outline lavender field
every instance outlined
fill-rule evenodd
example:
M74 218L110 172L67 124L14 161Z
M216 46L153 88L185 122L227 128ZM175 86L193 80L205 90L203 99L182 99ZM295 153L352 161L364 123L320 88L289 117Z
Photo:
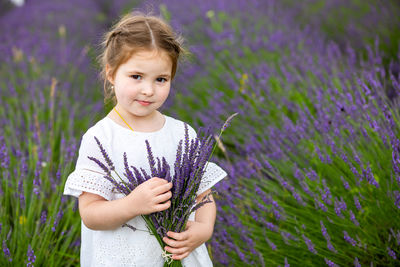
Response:
M207 126L218 129L230 114L239 112L223 135L213 159L230 175L215 186L218 211L214 235L207 244L214 266L400 266L400 22L398 1L320 0L289 1L263 0L178 1L32 0L19 7L11 7L0 13L0 235L1 247L0 266L79 266L80 220L76 199L62 196L65 180L74 167L82 134L93 124L107 114L111 107L103 104L103 85L99 78L96 60L101 35L118 16L135 8L160 14L184 37L192 56L181 63L163 112L187 122L196 128Z

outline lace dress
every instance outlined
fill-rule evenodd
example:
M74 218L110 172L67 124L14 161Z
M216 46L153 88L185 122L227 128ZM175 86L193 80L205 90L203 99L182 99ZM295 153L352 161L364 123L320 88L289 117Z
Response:
M87 131L82 138L75 170L68 176L64 190L64 194L79 197L83 191L93 193L101 196L108 200L115 200L124 196L117 192L113 192L111 183L103 177L103 171L92 161L86 157L92 156L104 161L96 142L94 136L98 138L114 163L116 170L121 176L124 172L123 155L126 151L129 164L138 167L145 169L147 173L151 173L148 164L145 140L149 141L155 157L165 157L170 167L175 163L176 151L179 142L184 136L184 125L182 121L164 115L166 120L163 128L155 132L134 132L121 126L108 117L103 118ZM114 230L103 230L97 231L89 229L81 222L81 267L96 266L163 266L162 250L155 237L150 234L141 216L137 216L126 223L138 229L134 231L127 227L120 227ZM210 188L227 175L225 171L214 163L209 162L197 194L201 194ZM200 266L213 266L204 243L190 253L188 257L182 260L183 266L193 267ZM194 138L197 133L189 126L189 138ZM195 213L191 213L189 220L194 220Z

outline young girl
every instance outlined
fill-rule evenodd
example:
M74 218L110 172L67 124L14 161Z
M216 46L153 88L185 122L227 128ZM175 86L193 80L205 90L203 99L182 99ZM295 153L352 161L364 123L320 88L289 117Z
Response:
M81 266L163 266L164 261L163 254L164 249L174 255L172 259L182 260L183 266L213 266L204 243L212 237L216 214L215 202L204 205L189 217L186 230L180 233L170 232L163 239L168 246L161 248L155 237L149 232L141 215L169 209L172 183L160 178L154 177L140 185L127 196L114 192L112 184L105 178L101 168L87 157L90 156L103 159L94 137L97 137L114 163L116 173L124 174L123 153L126 152L129 164L149 171L145 141L148 140L156 157L165 157L169 164L173 166L179 141L184 138L184 122L165 115L158 111L168 97L172 80L176 72L178 59L183 50L180 40L166 23L160 18L139 13L134 13L123 17L105 36L103 44L104 49L100 58L103 70L106 97L113 97L115 105L111 112L93 126L83 135L75 170L69 176L65 185L64 194L79 197L79 210L82 221L81 244ZM202 179L197 195L197 201L210 191L211 187L226 176L226 172L210 161ZM195 131L189 126L190 139L196 137ZM134 226L135 231L125 225Z

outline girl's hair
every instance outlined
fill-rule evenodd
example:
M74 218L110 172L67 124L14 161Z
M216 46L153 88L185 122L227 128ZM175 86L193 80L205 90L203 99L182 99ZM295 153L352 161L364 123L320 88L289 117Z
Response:
M102 44L102 52L98 58L101 68L101 75L104 80L104 103L111 101L114 105L116 102L114 92L109 83L107 77L114 77L120 65L126 62L136 52L147 50L162 50L166 52L172 61L172 68L171 79L173 79L176 72L179 56L188 52L182 47L183 39L181 36L177 36L173 30L162 18L148 14L144 14L138 11L136 11L122 17L110 30L104 34ZM106 68L107 64L109 67L107 74Z

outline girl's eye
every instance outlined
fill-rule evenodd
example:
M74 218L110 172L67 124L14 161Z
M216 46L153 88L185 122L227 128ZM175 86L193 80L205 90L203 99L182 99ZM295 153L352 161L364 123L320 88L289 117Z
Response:
M141 78L141 76L139 75L131 75L132 78L136 80L142 79Z
M157 78L157 81L163 83L167 81L165 78Z

